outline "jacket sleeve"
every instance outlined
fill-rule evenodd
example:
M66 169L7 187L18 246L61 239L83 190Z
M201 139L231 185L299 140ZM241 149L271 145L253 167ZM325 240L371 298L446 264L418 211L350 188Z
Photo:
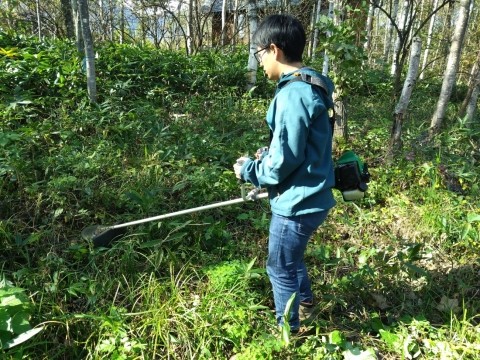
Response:
M273 135L268 154L261 160L255 160L247 161L242 168L242 176L246 182L248 181L259 187L268 187L278 185L301 165L305 159L305 154L310 124L312 120L320 110L317 102L312 101L313 95L311 86L307 84L298 83L281 90L274 99L267 116L273 116Z

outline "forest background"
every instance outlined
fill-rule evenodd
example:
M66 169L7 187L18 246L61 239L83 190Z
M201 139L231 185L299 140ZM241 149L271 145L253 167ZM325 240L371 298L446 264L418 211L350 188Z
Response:
M480 345L480 270L479 135L480 34L478 1L249 1L163 2L159 1L9 0L0 2L0 355L7 359L378 359L479 359ZM259 21L268 13L292 13L303 21L309 37L304 62L326 73L336 82L335 158L351 147L368 163L372 179L364 200L346 203L336 191L338 203L311 241L306 256L319 305L314 319L298 337L279 333L274 323L270 285L264 270L270 209L265 201L250 202L128 228L128 233L109 247L95 247L81 237L81 230L92 224L111 225L240 197L240 188L231 169L235 159L269 143L264 117L275 87L257 70L249 37Z

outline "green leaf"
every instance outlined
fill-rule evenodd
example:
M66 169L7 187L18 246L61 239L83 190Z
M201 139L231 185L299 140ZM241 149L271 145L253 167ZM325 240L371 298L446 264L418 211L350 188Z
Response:
M340 330L335 330L329 334L329 342L336 345L341 346L344 344L345 340L343 335Z
M125 196L130 200L139 205L141 205L144 203L144 199L138 193L134 191L132 191L125 194Z
M6 331L10 332L11 330L11 316L7 310L7 309L4 308L0 308L0 331Z
M354 349L350 349L343 352L344 360L375 360L378 358L377 357L374 350L372 349L363 350L356 348L352 348Z
M23 294L24 290L24 289L16 287L7 287L3 288L0 288L0 298L1 298L7 295L18 294Z
M23 304L23 301L16 295L11 295L9 296L4 296L0 298L0 307L11 307L18 306Z
M382 329L380 329L379 332L382 339L392 348L396 348L400 346L401 344L401 337L398 335Z
M143 243L139 245L139 248L143 249L148 248L159 246L163 244L165 240L163 239L154 239L156 240L151 240Z
M4 348L3 347L3 344L7 342L13 338L11 337L13 337L11 332L7 331L0 330L0 349Z
M188 182L186 181L180 181L174 185L172 189L172 192L177 192L183 190L186 186L187 188Z
M249 308L248 309L252 311L265 310L269 309L269 307L268 306L260 305L251 305L247 307Z
M476 222L480 221L480 214L470 213L467 215L467 219L468 223Z
M0 132L0 146L4 146L8 144L9 142L14 141L21 139L21 135L13 132Z
M290 327L288 323L289 322L285 322L281 328L282 338L285 347L287 347L289 345L290 341Z
M370 321L370 325L373 330L377 332L378 332L381 330L385 330L385 327L382 321L378 315L373 313L372 318Z
M53 217L54 219L61 215L63 213L64 209L63 208L59 208L55 210Z
M248 213L242 213L237 216L237 220L246 220L250 218L248 217L250 217Z
M254 257L248 264L246 268L246 272L248 272L252 269L254 264L255 264L256 260L256 257Z
M12 318L12 322L11 322L13 334L20 334L27 331L31 329L31 327L29 321L29 317L30 317L28 313L23 311L20 311L15 314Z
M428 273L423 269L411 263L408 262L404 264L408 268L421 276L427 277L428 275Z

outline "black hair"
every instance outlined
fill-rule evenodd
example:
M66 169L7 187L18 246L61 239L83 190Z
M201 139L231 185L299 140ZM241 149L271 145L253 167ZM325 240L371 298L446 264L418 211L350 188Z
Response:
M257 46L261 48L266 48L272 43L282 50L285 56L286 60L290 62L301 61L306 42L305 30L299 20L290 15L285 15L271 15L266 17L259 25L252 38L252 42Z

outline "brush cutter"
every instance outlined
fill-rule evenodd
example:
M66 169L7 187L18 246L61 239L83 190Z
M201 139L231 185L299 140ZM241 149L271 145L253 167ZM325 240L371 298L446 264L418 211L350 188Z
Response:
M268 193L260 193L258 187L246 193L244 184L242 184L241 191L243 197L235 199L193 208L151 217L129 222L110 226L95 225L84 228L81 233L83 238L88 241L92 241L95 247L105 247L109 246L111 242L120 238L126 233L126 228L130 226L137 225L144 223L161 220L168 218L215 208L232 205L252 200L262 199L268 197Z

